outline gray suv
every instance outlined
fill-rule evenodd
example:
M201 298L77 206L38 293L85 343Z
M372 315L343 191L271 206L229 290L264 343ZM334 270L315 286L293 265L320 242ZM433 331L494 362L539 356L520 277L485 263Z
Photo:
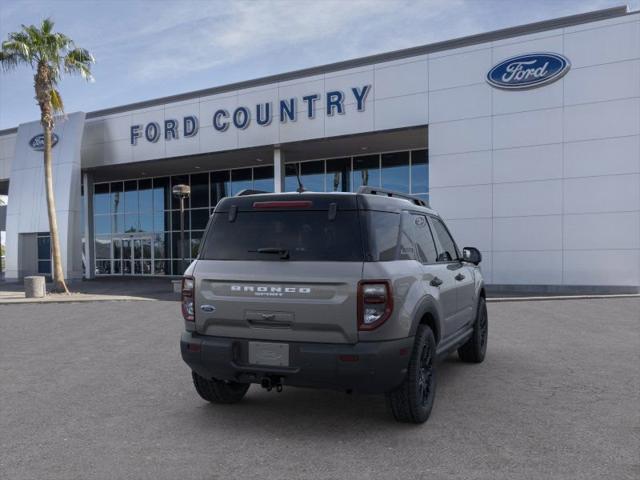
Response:
M442 219L419 198L365 186L356 193L297 193L263 194L249 191L221 200L210 218L197 259L190 265L183 279L181 303L186 329L181 338L181 355L191 369L195 388L203 399L216 403L240 402L252 382L281 392L283 385L337 389L349 392L385 394L390 411L397 421L421 423L428 419L434 401L436 361L456 349L462 362L482 363L486 352L488 328L484 286L480 269L481 253L471 246L460 251Z

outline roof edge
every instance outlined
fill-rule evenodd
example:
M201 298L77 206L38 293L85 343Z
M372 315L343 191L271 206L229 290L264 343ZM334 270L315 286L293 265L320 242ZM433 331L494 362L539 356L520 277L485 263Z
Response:
M549 30L582 24L639 13L629 12L626 5L621 5L604 9L525 24L492 31L389 52L372 55L258 78L234 83L157 98L89 112L86 115L86 119L98 118L104 116L114 114L176 102L188 100L200 97L290 80L377 63L395 60L494 41ZM17 127L4 130L0 130L0 136L17 132Z

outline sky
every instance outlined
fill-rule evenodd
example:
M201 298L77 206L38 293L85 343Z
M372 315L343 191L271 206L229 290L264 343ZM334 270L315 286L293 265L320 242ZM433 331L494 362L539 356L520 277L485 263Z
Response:
M2 0L0 4L0 40L6 40L8 33L19 29L21 24L37 24L47 15L55 21L57 30L73 38L78 46L88 49L97 58L93 70L95 81L89 84L78 77L66 77L59 87L67 112L91 111L260 77L410 47L542 20L625 4L625 0L265 0L250 1L196 0L163 0L147 1L125 0L50 0L46 1ZM0 130L40 118L33 91L33 74L28 67L10 72L0 71ZM640 0L627 2L633 10L640 8Z

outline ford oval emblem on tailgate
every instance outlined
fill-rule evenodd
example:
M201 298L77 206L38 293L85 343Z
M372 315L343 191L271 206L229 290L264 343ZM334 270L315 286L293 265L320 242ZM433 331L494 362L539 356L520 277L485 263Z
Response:
M210 313L214 312L216 309L214 306L205 304L206 305L201 305L201 307L200 307L202 311Z

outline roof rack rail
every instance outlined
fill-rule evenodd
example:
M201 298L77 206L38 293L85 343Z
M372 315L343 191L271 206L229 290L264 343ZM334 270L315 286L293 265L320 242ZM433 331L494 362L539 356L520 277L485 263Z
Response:
M234 195L235 197L252 195L269 193L270 192L260 190L248 189L243 189Z
M361 186L357 193L362 194L367 194L384 196L403 199L411 202L419 206L430 208L428 202L418 197L404 193L370 186Z

